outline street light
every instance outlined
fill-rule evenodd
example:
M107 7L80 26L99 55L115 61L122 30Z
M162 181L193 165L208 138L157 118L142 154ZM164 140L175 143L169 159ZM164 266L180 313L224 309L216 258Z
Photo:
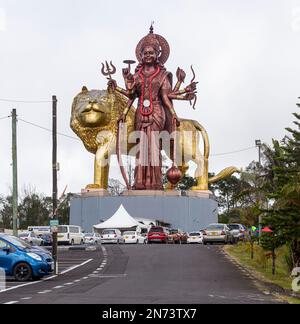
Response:
M255 142L257 148L258 146L259 156L259 164L261 167L261 155L262 141L261 140L256 140Z

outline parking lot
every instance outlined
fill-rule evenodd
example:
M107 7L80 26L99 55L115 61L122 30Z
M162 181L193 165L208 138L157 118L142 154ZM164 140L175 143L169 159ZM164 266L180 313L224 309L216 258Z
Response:
M83 250L82 248L77 250L75 249L70 251L69 247L64 247L62 246L58 248L58 270L60 275L67 274L78 269L82 266L86 265L87 263L92 261L91 256L93 253L93 251L88 252ZM6 277L6 290L12 290L24 287L40 282L47 281L54 279L56 277L52 274L45 277L39 281L34 281L22 283L18 282L12 277ZM98 246L98 251L100 248Z

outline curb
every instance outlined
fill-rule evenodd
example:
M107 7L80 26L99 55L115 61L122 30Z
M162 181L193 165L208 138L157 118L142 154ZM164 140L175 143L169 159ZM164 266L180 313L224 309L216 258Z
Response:
M237 264L246 271L251 278L256 281L257 281L266 288L270 290L270 293L276 296L280 295L284 295L286 297L294 298L300 300L300 295L286 289L274 283L266 281L269 279L264 278L264 276L258 273L254 270L249 269L249 268L242 263L235 257L230 254L224 247L222 250L223 252L233 264Z

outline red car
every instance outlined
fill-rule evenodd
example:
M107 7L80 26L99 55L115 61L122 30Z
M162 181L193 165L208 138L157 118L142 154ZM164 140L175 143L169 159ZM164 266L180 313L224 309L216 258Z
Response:
M149 232L148 235L148 244L157 243L161 243L168 244L168 240L169 234L167 230L163 227L152 227Z

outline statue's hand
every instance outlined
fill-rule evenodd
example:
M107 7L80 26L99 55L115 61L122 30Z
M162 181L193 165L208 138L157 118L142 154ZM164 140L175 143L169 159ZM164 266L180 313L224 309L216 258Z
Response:
M176 113L174 114L173 115L173 126L176 122L176 127L178 127L179 128L181 124L180 120L177 115Z
M197 90L197 86L198 82L192 82L189 86L185 88L186 92L195 92Z
M108 87L112 89L114 91L115 91L117 87L117 83L116 80L111 79L110 81L109 79L108 86Z
M119 125L121 123L125 124L123 123L126 123L126 120L127 116L124 112L119 119L118 121Z
M125 80L132 81L134 80L133 75L131 74L129 69L128 68L124 68L122 71L123 73L123 77Z
M187 93L185 96L185 100L190 101L194 100L196 97L196 92L189 92L191 93Z
M178 67L177 74L177 78L179 82L184 83L185 81L186 75L185 71L179 68Z

